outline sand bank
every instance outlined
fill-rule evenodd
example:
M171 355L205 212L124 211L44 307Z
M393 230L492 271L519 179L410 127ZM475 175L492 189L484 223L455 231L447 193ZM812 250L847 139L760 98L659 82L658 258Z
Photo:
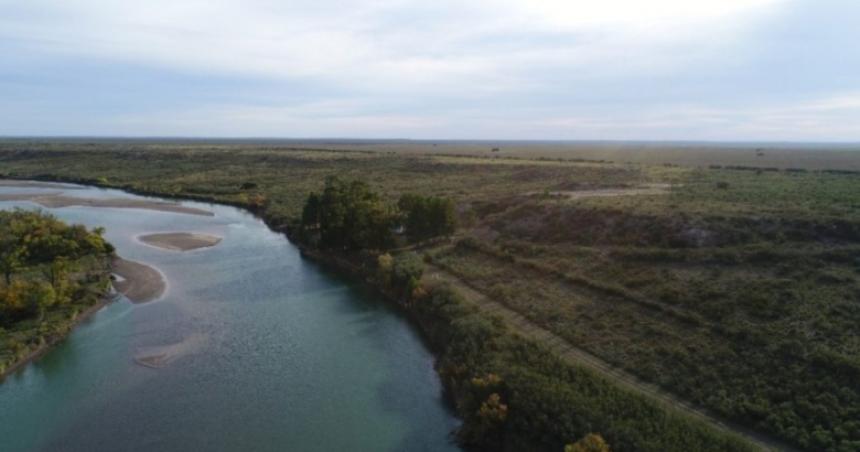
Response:
M130 261L117 257L112 260L112 271L120 277L113 281L114 288L135 303L142 303L154 300L160 297L166 289L166 283L161 274L156 269L138 262Z
M155 368L162 368L178 358L195 353L199 349L205 344L207 337L202 334L194 334L177 343L167 345L140 348L133 359L138 364L146 367Z
M73 206L104 208L129 208L140 209L205 216L215 216L211 211L189 207L176 203L158 201L142 199L122 198L82 198L66 196L58 193L19 193L17 194L0 194L0 201L30 201L48 208L57 208Z
M164 249L179 251L185 251L215 246L223 239L217 236L199 233L178 232L172 233L161 233L139 236L138 239L146 244Z
M0 179L0 187L10 187L33 188L48 188L70 190L78 190L84 188L80 186L61 183L34 181L13 180L7 179Z

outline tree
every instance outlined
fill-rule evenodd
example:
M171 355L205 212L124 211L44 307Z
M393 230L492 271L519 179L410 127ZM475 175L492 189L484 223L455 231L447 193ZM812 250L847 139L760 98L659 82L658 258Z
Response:
M38 281L30 284L25 296L25 303L30 314L35 316L39 321L43 321L47 308L54 304L56 300L56 294L51 285Z
M67 276L69 266L68 261L64 256L57 256L48 266L43 269L43 272L48 280L52 287L56 290L60 281Z
M610 452L609 446L599 434L590 433L575 443L565 446L564 452Z
M503 403L501 396L497 393L491 393L481 404L476 413L468 418L468 422L460 432L460 437L465 443L479 445L489 450L496 450L501 449L504 442L504 427L508 414L508 408L507 404Z
M377 278L382 287L387 288L391 287L393 263L393 259L391 255L387 253L380 255L377 259Z
M315 193L310 193L302 210L302 224L304 227L317 228L320 222L320 199L319 195Z
M59 304L69 301L70 287L71 285L69 275L71 265L67 258L63 256L58 256L48 265L43 267L42 271L49 283L54 293L54 301Z
M398 202L398 206L407 235L414 241L420 241L435 237L450 235L455 231L456 225L455 207L452 199L437 197L428 197L412 194L403 194Z
M5 279L6 285L11 284L11 276L23 265L23 261L26 255L26 249L18 244L15 237L4 234L0 242L0 269L2 269Z
M407 293L411 293L418 285L424 270L424 264L418 255L412 252L408 252L397 255L394 259L392 267L392 275L391 280L393 286Z

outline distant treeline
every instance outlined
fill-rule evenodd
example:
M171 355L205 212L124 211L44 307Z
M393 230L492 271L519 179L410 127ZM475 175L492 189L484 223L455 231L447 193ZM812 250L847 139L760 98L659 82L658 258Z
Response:
M708 168L718 170L722 169L727 170L765 172L778 172L782 171L788 173L818 173L838 175L855 175L860 174L860 171L856 170L824 169L814 170L816 169L797 168L791 167L787 168L767 167L736 165L709 165ZM678 166L676 165L665 165L668 166Z

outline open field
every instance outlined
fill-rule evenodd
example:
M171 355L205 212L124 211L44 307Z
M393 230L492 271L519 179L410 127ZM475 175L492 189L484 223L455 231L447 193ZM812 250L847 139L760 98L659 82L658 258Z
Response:
M454 198L461 227L452 242L425 249L429 259L491 299L565 341L685 401L805 450L857 450L860 446L860 259L860 174L840 170L860 170L860 154L845 148L834 151L786 149L712 150L689 154L680 150L646 150L638 164L604 154L580 154L572 159L611 160L617 163L565 160L500 146L500 151L439 150L393 149L403 143L339 145L340 151L322 151L279 144L180 142L5 142L0 145L0 172L7 176L58 178L187 198L208 199L242 205L262 214L275 226L285 226L298 216L308 192L320 190L327 175L361 179L393 201L405 192Z
M860 143L743 143L687 142L564 141L414 140L310 139L142 139L107 138L99 139L77 138L17 138L4 140L0 145L0 149L92 149L99 146L128 149L134 148L156 150L180 147L189 150L238 150L294 151L311 150L382 153L405 155L467 156L500 159L588 161L623 164L628 163L654 165L670 164L689 167L726 166L744 166L766 168L821 170L845 170L860 171L860 162L856 157Z

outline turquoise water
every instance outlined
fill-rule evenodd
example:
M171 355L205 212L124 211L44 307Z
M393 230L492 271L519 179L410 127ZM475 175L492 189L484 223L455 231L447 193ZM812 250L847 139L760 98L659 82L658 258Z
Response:
M106 236L123 257L156 266L169 280L163 299L135 306L123 298L102 310L74 331L68 340L0 385L0 448L4 451L137 451L337 451L454 451L450 433L459 423L446 406L430 353L406 321L371 294L301 258L296 248L251 215L234 208L190 202L186 204L215 212L214 218L143 210L70 207L47 210L66 221L106 227ZM217 247L182 253L162 250L139 243L134 237L148 232L201 231L225 237ZM170 352L167 366L155 369L136 364L133 358L155 352ZM66 191L65 195L82 197L135 197L119 191L85 188ZM0 193L55 191L61 190L0 187ZM37 207L27 202L0 202L0 208Z

